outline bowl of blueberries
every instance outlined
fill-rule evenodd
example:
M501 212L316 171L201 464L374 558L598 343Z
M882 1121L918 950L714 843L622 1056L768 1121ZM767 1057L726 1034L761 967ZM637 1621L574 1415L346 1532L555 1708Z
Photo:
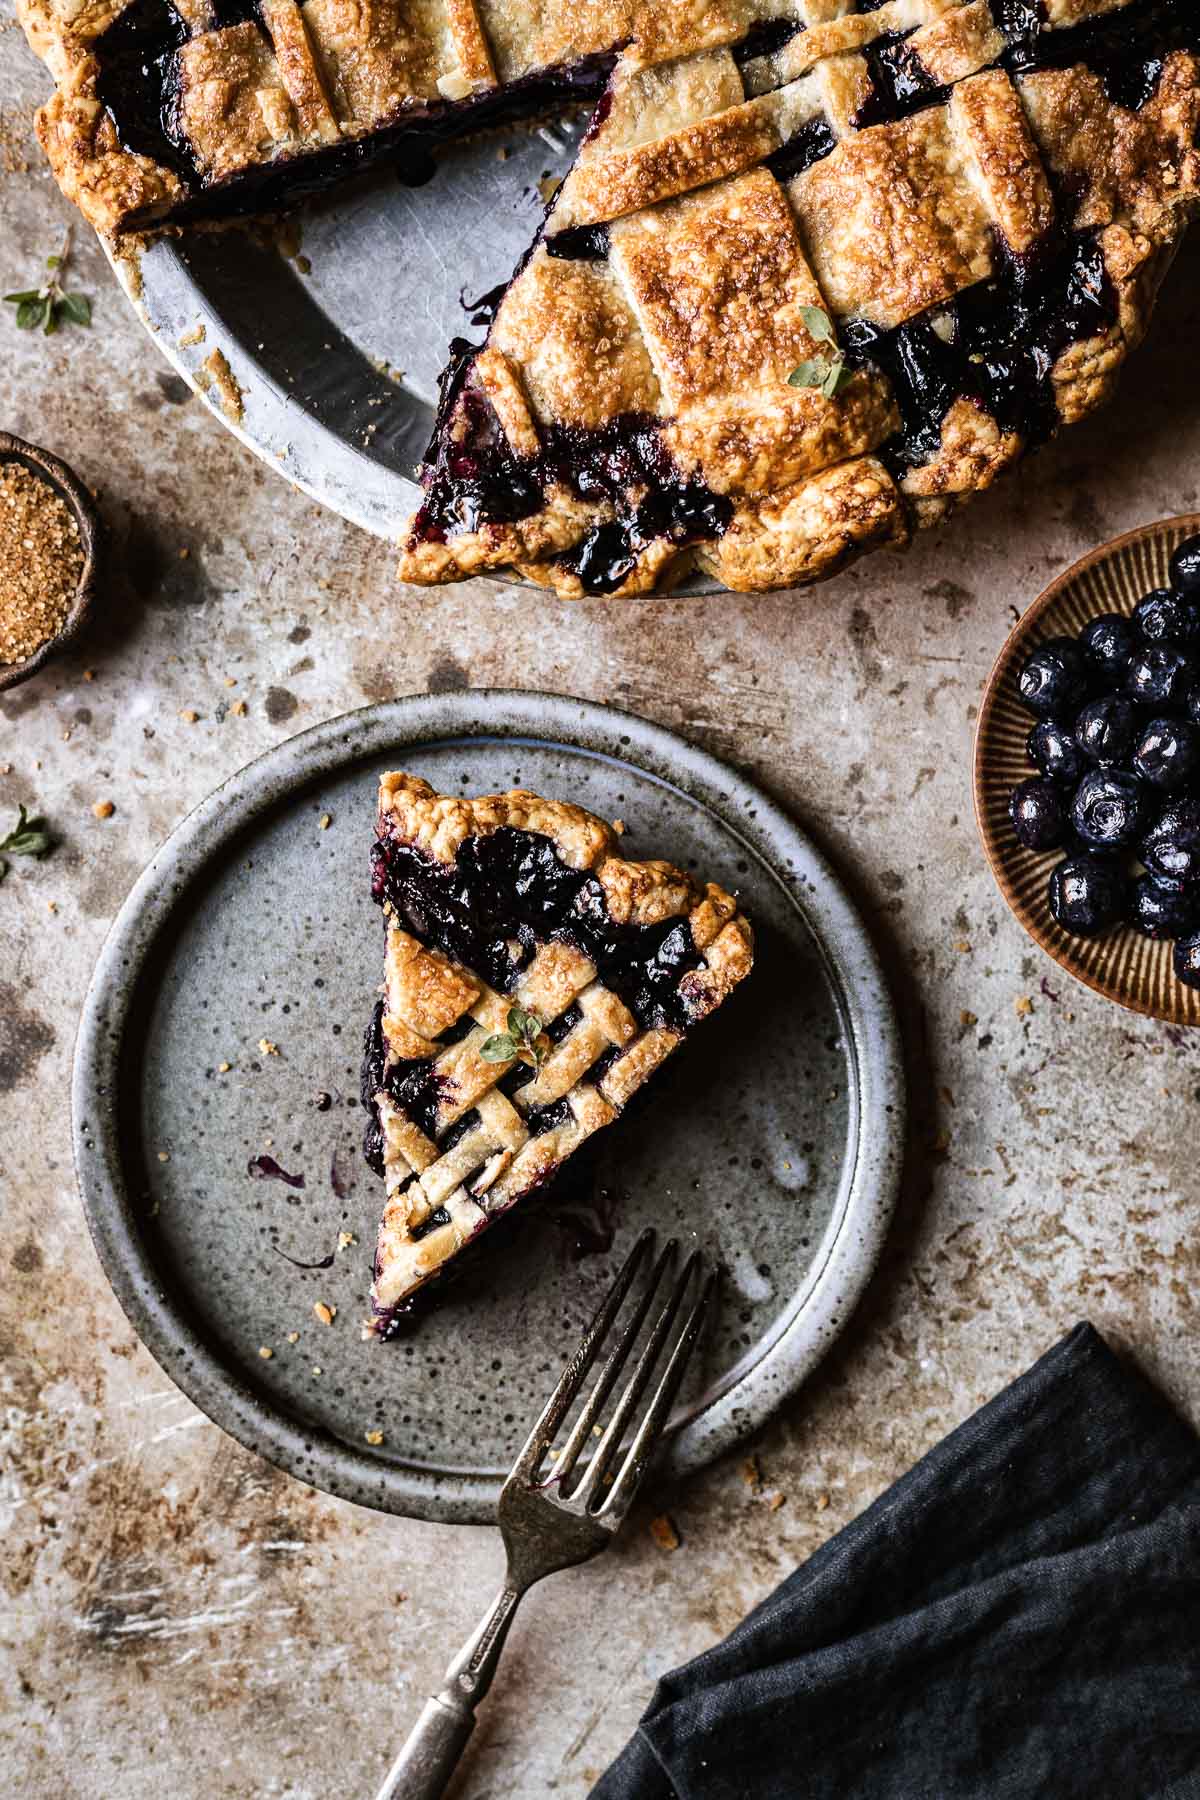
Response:
M989 679L979 717L975 753L975 804L984 849L1005 900L1034 939L1069 973L1123 1006L1173 1023L1200 1025L1200 515L1139 528L1090 553L1054 582L1015 626Z

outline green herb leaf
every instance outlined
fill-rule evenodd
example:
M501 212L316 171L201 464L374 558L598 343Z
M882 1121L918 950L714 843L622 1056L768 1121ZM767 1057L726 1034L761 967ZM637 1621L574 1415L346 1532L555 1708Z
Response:
M91 302L86 296L65 293L62 282L70 258L70 231L68 227L60 251L45 259L49 277L40 288L15 291L4 296L4 300L16 307L16 323L19 329L41 329L47 335L55 334L64 322L84 326L91 324Z
M833 399L851 378L850 374L840 356L836 361L829 365L825 379L821 385L821 391L826 398Z
M490 1035L481 1046L479 1053L483 1060L493 1063L502 1063L514 1060L518 1053L521 1044L510 1032Z
M53 846L53 841L46 828L45 820L40 817L28 817L25 805L20 805L17 824L4 838L0 838L0 851L16 855L28 855L37 858L45 855Z
M91 324L91 302L87 297L75 294L63 294L60 305L63 316L72 323L85 327Z
M836 343L836 337L831 321L827 313L819 307L805 306L800 309L802 320L810 335L819 342Z
M826 364L819 361L804 361L787 376L788 384L797 388L821 387L826 377Z
M516 1037L522 1037L527 1034L529 1025L529 1015L518 1005L514 1004L509 1010L507 1016L507 1023L508 1031Z

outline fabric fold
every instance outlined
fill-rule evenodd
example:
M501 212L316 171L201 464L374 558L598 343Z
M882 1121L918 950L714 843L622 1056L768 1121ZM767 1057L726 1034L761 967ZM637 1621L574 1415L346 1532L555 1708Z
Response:
M1148 1799L1200 1773L1200 1441L1136 1372L1120 1363L1091 1325L1081 1324L1013 1384L964 1423L761 1603L725 1641L661 1680L634 1740L593 1791L592 1800L917 1800Z

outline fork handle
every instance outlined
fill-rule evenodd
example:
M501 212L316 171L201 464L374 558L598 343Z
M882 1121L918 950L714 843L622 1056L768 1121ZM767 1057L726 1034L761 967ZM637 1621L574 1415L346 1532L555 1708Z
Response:
M376 1800L440 1800L475 1726L475 1708L489 1688L522 1591L507 1581L498 1597L448 1670L440 1693L428 1701L377 1794Z

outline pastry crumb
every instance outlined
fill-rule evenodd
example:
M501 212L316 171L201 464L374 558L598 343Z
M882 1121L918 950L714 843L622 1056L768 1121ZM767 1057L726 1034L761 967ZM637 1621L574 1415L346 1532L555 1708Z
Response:
M218 348L212 351L202 364L201 373L208 377L205 387L210 383L215 388L224 414L233 424L241 424L244 417L244 393L234 376L228 361L222 350Z
M772 1513L777 1511L785 1505L786 1501L786 1497L782 1492L776 1491L770 1497L767 1503L768 1509Z
M1016 996L1014 1003L1014 1009L1018 1017L1026 1017L1031 1015L1034 1011L1032 998L1027 995Z
M279 1050L278 1045L265 1037L259 1039L258 1046L259 1052L265 1056L279 1056Z
M332 822L332 815L325 811L321 816L318 822L319 828L323 831L328 829Z
M157 1159L161 1165L170 1162L170 1156L168 1152L164 1151L159 1151L157 1154Z
M680 1547L681 1539L674 1523L669 1515L661 1514L651 1520L649 1529L652 1536L661 1549L672 1552Z
M206 327L201 321L178 338L177 343L180 348L186 348L195 346L204 342L206 338Z
M178 715L181 720L186 723L191 724L198 722L199 714L193 709L181 709Z
M820 1512L827 1510L830 1504L830 1496L826 1493L821 1493L816 1500L816 1509Z
M329 1305L321 1300L313 1304L313 1312L318 1321L327 1326L332 1324L337 1312L337 1307Z
M273 1349L264 1345L259 1348L258 1354L261 1359L268 1360L272 1358L274 1354Z
M292 1331L287 1334L287 1341L291 1344L298 1343L300 1335L298 1331Z
M761 1485L762 1479L761 1471L756 1455L751 1455L744 1460L742 1466L742 1479L747 1486L754 1490L758 1489Z
M972 1011L965 1009L960 1012L960 1024L964 1027L969 1027L978 1023L978 1016Z
M227 1061L223 1061L218 1064L218 1072L223 1074L230 1072L232 1065Z
M239 700L232 704L229 710L231 714L238 717L245 716L247 712L247 707L246 702Z
M94 802L91 809L95 817L100 820L109 819L115 813L115 805L111 800L105 799Z
M376 1447L382 1444L384 1440L384 1435L382 1431L378 1429L365 1431L365 1441L370 1445Z
M348 1231L341 1231L338 1236L337 1243L337 1250L341 1251L357 1243L357 1239L355 1235Z

